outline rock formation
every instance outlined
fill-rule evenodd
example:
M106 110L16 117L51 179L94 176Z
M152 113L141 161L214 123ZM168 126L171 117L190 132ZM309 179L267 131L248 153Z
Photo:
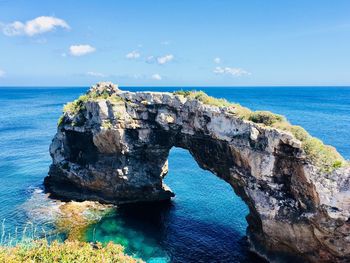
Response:
M121 91L114 85L107 83L96 84L85 96L69 105L60 121L57 132L50 147L50 151L53 161L45 184L49 192L61 198L81 200L96 200L107 203L122 204L122 203L167 200L174 195L162 181L168 170L167 159L171 147L180 147L188 150L201 168L208 170L231 185L237 195L243 199L249 208L247 235L253 250L272 261L293 262L350 262L350 168L346 165L340 168L324 170L307 156L300 140L288 132L241 118L235 111L235 107L210 105L192 97L171 93Z

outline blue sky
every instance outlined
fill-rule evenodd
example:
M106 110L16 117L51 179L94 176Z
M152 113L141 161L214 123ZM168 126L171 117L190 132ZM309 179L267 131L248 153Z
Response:
M0 86L61 86L90 85L98 81L109 80L124 86L166 86L214 86L319 85L350 85L350 1L310 0L252 0L230 1L158 0L98 1L66 0L54 1L0 0Z

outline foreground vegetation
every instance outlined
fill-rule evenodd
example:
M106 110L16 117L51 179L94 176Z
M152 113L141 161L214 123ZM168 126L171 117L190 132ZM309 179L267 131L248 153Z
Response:
M238 104L231 103L225 99L220 98L220 99L212 97L201 91L184 91L182 90L174 92L175 95L181 95L189 99L195 99L200 101L205 104L221 107L228 107L228 112L242 119L250 121L266 126L275 128L292 133L294 137L301 141L303 149L309 160L310 160L324 172L329 172L346 164L346 162L334 147L325 144L320 140L310 135L306 130L301 127L290 124L285 117L268 111L252 111Z
M124 254L124 248L120 245L110 243L103 247L100 243L92 244L84 242L74 241L68 241L61 243L55 241L49 244L44 240L37 240L39 241L34 241L28 244L21 244L14 247L0 247L0 262L12 263L27 262L37 263L42 262L49 263L53 262L70 263L83 263L87 262L106 263L126 263L143 262Z
M14 236L11 232L6 232L4 219L0 227L0 263L7 262L11 263L24 262L30 262L34 263L39 262L50 263L58 262L67 263L104 262L102 263L117 262L125 263L134 262L143 262L124 254L124 249L122 245L113 243L101 245L100 243L92 243L86 242L85 233L87 228L92 224L96 223L100 218L113 210L113 206L91 201L77 202L72 201L70 202L59 202L59 208L50 220L54 223L55 228L45 227L46 224L42 225L40 229L31 222L28 222L24 227L21 234L16 228ZM65 242L61 241L65 238Z

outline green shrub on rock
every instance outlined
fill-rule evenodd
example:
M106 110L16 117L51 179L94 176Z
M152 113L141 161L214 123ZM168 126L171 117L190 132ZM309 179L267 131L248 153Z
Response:
M205 92L201 91L185 91L181 90L173 93L173 94L177 95L181 95L187 98L191 99L195 99L200 101L204 103L205 104L214 106L223 107L229 106L232 104L225 99L221 98L217 98L207 95Z
M251 115L252 111L249 109L245 107L244 107L237 103L238 104L231 104L229 107L228 112L243 120L248 120L250 115Z
M64 115L61 115L57 123L57 126L59 126L63 123L64 119Z
M282 130L292 133L295 138L301 141L303 149L308 159L310 160L324 172L329 172L336 168L343 167L346 163L344 159L337 151L333 146L326 145L320 140L312 136L303 128L299 126L293 125L286 121L274 124L273 127Z
M306 139L310 137L310 136L306 130L300 126L292 125L290 125L290 131L298 140L303 141L301 142L308 140Z
M257 123L261 123L267 125L267 126L271 126L275 123L284 121L286 119L282 116L268 111L256 111L251 113L248 119L253 122Z
M179 90L172 93L175 95L181 95L185 97L187 97L194 91L192 91Z
M39 240L25 245L21 244L14 247L0 247L0 262L15 263L30 262L35 263L48 262L77 263L93 262L100 263L132 263L141 262L143 261L124 254L124 248L119 245L111 243L105 246L98 243L94 244L76 241L68 241L61 243L55 241L49 244L44 240Z
M329 172L335 168L339 168L345 164L345 161L341 155L337 151L334 147L325 144L320 140L316 138L309 136L306 140L302 142L303 144L303 148L306 154L317 166L322 167L322 171Z
M284 116L267 111L256 111L254 112L238 104L229 103L226 99L220 99L212 97L201 91L185 91L181 90L172 93L176 95L181 95L189 99L195 99L200 101L205 104L221 107L228 107L228 113L232 114L241 119L250 121L289 132L302 143L302 147L308 159L314 163L322 171L329 172L336 168L344 166L347 163L334 147L325 144L318 139L311 136L306 130L299 126L291 125Z
M86 94L82 95L77 99L64 105L63 109L63 113L65 114L66 113L74 116L75 115L79 114L81 111L85 109L85 104L89 101L108 100L111 104L116 103L123 102L122 98L116 94L106 90L98 91L91 90ZM59 119L57 125L60 126L63 122L64 118L63 114Z
M64 106L63 111L65 113L70 113L74 115L81 111L80 110L84 109L85 105L85 103L89 100L89 96L87 95L81 95L80 97L72 102L68 103Z
M113 128L113 125L110 120L104 120L101 125L104 129L109 129Z

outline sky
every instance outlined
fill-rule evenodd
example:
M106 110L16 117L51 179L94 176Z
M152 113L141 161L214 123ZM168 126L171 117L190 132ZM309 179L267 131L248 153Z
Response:
M199 0L127 0L122 1L66 0L55 1L0 0L0 86L88 86L100 81L112 81L122 86L239 86L350 85L350 0L283 0Z

